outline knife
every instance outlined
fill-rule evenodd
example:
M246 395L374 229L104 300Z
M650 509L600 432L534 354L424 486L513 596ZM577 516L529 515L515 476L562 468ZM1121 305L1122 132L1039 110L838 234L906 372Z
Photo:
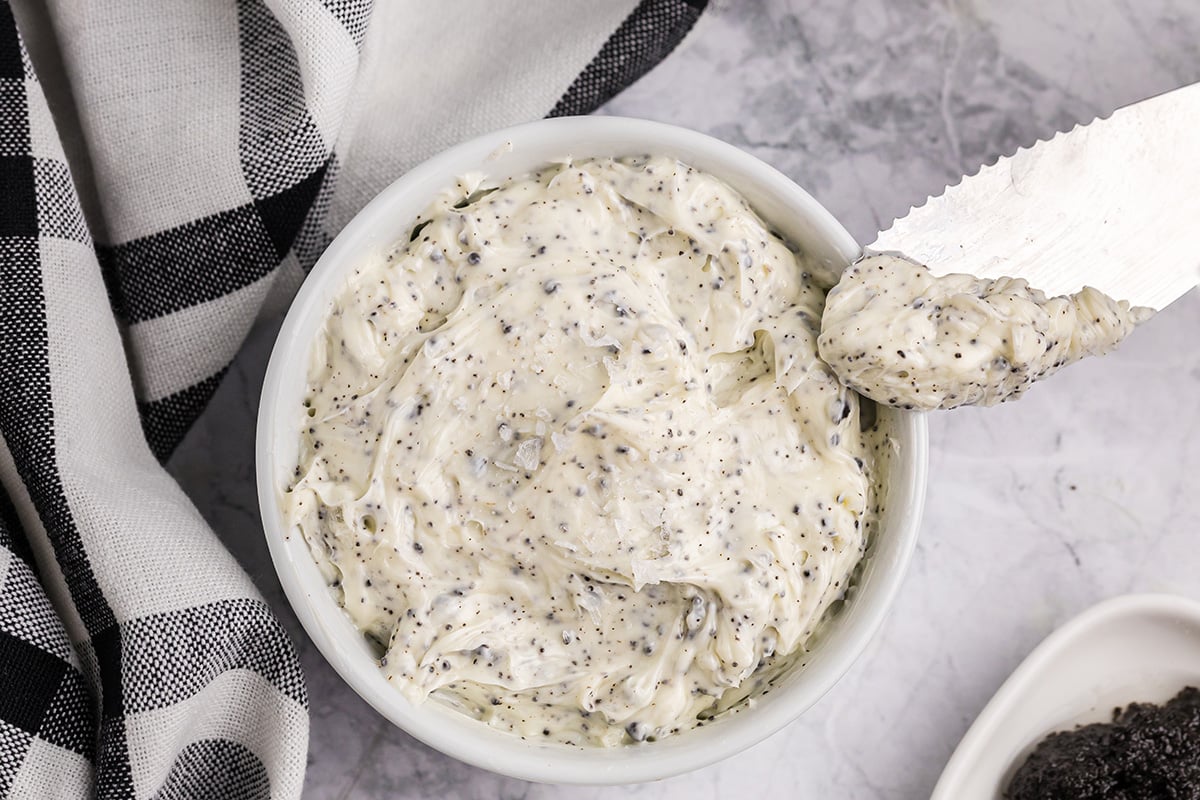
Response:
M935 275L958 272L989 278L1004 276L1022 277L1048 295L1069 294L1089 285L1117 299L1160 310L1200 283L1200 82L1118 109L1109 118L1096 120L998 159L893 222L867 249L873 251L897 251L928 266Z

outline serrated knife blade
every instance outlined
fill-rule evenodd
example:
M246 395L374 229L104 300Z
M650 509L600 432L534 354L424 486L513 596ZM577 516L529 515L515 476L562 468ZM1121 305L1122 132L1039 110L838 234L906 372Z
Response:
M896 220L868 249L899 252L928 265L935 275L964 271L982 277L1017 276L1051 295L1076 292L1086 284L1132 304L1161 309L1200 283L1200 84L1193 84L1114 111L1110 117L1093 121L1002 157Z

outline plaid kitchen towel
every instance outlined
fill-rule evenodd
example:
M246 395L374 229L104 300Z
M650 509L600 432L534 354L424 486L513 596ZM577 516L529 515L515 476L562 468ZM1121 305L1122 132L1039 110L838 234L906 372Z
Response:
M287 299L335 231L375 191L432 151L486 129L543 116L589 112L655 64L681 40L705 6L703 0L388 2L372 10L369 0L0 0L0 797L295 798L302 789L308 726L306 694L294 650L279 622L161 465L205 406L255 319Z

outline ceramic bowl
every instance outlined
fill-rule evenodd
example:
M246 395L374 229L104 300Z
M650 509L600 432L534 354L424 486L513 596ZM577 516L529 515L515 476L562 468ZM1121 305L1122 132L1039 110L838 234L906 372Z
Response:
M281 496L296 461L309 351L332 299L353 266L379 256L409 233L414 219L437 193L466 173L480 171L496 181L523 173L547 162L564 158L658 154L672 156L721 178L742 194L762 217L813 257L839 268L856 258L861 248L829 212L783 174L734 146L689 130L653 122L611 117L581 117L545 120L488 134L438 154L397 180L363 208L328 247L294 299L275 345L265 379L257 429L257 482L264 527L274 564L291 605L309 636L341 677L374 708L409 734L450 756L495 772L533 781L582 784L617 784L659 779L714 763L751 746L796 719L834 685L858 657L883 620L901 582L915 544L923 504L927 465L927 432L923 416L881 409L878 415L895 445L887 472L885 507L857 580L809 653L769 693L708 725L652 743L600 749L527 741L459 714L435 702L414 705L384 679L369 645L338 605L299 532L287 528L281 510Z
M1138 594L1109 599L1080 614L1049 635L1008 678L972 725L947 764L930 800L956 800L963 798L1002 800L1010 781L1032 751L1048 734L1098 722L1111 722L1113 709L1135 703L1165 703L1186 686L1200 686L1200 601L1172 595Z

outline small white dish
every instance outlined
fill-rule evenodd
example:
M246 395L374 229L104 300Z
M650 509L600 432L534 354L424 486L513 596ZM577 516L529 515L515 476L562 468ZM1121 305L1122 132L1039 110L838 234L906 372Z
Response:
M256 468L260 508L269 549L282 586L302 626L331 665L360 696L406 732L442 752L485 769L526 780L578 784L617 784L656 780L714 763L753 745L797 718L835 684L860 654L883 621L902 580L916 542L924 500L928 461L926 420L922 415L880 408L879 417L893 444L882 513L863 567L839 612L830 619L802 668L792 668L770 693L708 725L650 744L602 749L526 741L429 701L415 706L386 680L367 641L342 610L317 567L303 537L287 527L281 509L282 494L296 463L310 348L335 294L353 268L407 236L414 220L436 194L470 172L498 182L559 158L661 154L676 157L729 183L763 217L815 259L841 268L862 252L852 237L816 200L772 167L731 145L693 131L649 121L606 117L574 117L544 120L485 135L437 155L400 178L361 210L324 252L293 301L277 339L265 377L257 427Z
M1077 616L1047 637L1007 679L967 732L950 759L932 794L931 800L1000 800L1011 778L1037 744L1049 733L1074 729L1078 725L1111 721L1113 709L1137 702L1164 703L1186 686L1200 686L1200 603L1179 596L1146 594L1123 596L1104 601Z

